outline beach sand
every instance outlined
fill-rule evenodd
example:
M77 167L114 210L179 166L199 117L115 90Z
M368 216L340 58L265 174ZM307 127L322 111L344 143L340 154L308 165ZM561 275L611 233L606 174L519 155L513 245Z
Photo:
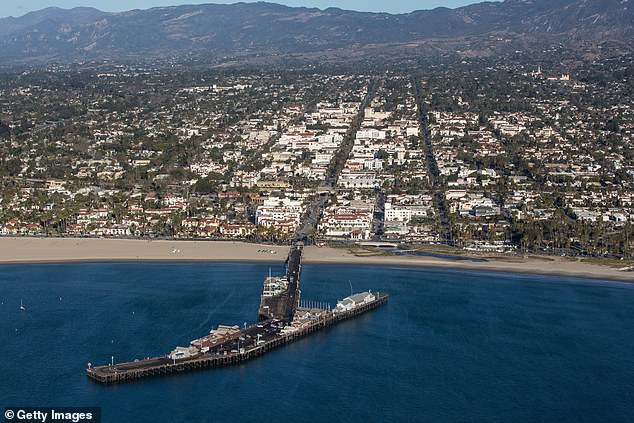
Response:
M286 258L289 247L254 244L228 241L204 241L132 240L83 238L34 238L22 237L16 238L2 237L0 241L0 263L10 264L29 263L149 261L205 261L228 262L235 261L258 262L283 262ZM345 249L309 246L305 248L303 263L312 264L340 264L386 266L408 266L509 272L516 273L539 274L626 281L634 282L634 272L624 272L610 267L570 260L566 258L516 257L488 259L484 262L463 260L457 261L431 257L377 255L369 256L358 256Z
M634 282L634 272L625 272L606 266L581 262L563 257L524 257L513 256L498 258L487 258L485 262L465 260L452 260L439 258L408 255L393 255L357 256L344 249L309 247L305 249L304 262L325 264L346 263L358 265L403 266L415 266L454 269L461 269L518 273L552 275L625 281Z
M252 244L239 242L207 241L135 240L84 238L0 238L0 263L93 262L146 261L216 261L220 262L237 261L270 262L284 262L288 253L288 247Z

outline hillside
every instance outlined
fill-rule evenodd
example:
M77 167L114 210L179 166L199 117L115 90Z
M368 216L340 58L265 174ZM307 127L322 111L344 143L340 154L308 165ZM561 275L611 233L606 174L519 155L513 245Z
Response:
M486 2L455 9L440 8L403 14L366 13L330 8L325 10L289 7L271 3L240 3L229 5L206 4L156 8L108 14L92 8L79 8L68 10L49 8L15 18L0 19L0 55L4 62L78 60L112 58L146 58L203 54L216 56L237 54L310 52L356 46L484 36L495 32L532 39L572 42L583 41L632 40L634 16L628 0L507 0L503 2Z

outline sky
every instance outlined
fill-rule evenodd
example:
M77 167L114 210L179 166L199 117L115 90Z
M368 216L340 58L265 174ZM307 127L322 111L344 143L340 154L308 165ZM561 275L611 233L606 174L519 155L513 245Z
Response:
M65 9L81 6L94 7L103 11L114 12L135 9L145 9L153 7L186 4L219 3L233 3L240 0L227 1L219 0L86 0L0 0L0 17L12 16L16 17L21 16L31 11L38 10L52 6L60 7ZM478 0L395 0L391 1L379 0L269 0L267 1L294 6L319 7L319 8L336 7L353 10L398 13L404 13L422 9L430 9L441 6L453 8L476 2Z

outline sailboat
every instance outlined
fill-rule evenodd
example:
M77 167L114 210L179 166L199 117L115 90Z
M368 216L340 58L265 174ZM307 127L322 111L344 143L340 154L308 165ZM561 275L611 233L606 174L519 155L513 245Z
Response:
M20 310L25 311L26 311L26 309L23 304L23 300L21 298L21 301Z

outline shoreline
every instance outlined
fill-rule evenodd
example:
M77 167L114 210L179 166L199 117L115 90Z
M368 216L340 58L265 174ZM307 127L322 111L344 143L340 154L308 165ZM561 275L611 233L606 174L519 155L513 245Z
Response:
M547 259L539 256L530 256L526 258L514 256L502 259L488 258L484 261L467 260L455 260L431 257L398 255L388 256L356 256L345 250L329 248L309 247L306 251L304 262L310 264L343 264L373 266L388 266L418 268L425 268L480 271L549 276L555 276L634 283L634 272L621 271L610 267L555 257Z
M456 271L462 271L505 274L531 276L543 276L567 278L580 279L609 282L628 283L634 283L634 275L630 276L624 272L616 271L620 274L600 274L596 272L578 272L561 270L555 271L548 270L544 271L535 267L518 269L510 269L497 266L495 261L489 261L479 266L470 266L462 261L455 265L453 261L443 262L405 262L393 260L394 261L368 262L352 262L317 260L305 260L304 264L315 265L350 266L371 267L381 267L386 268L390 267L404 269L426 269ZM596 266L601 270L603 266Z
M0 265L9 265L83 263L122 263L145 262L151 263L220 262L234 263L241 262L272 263L284 263L290 247L232 241L156 240L107 239L95 238L60 238L0 237ZM392 255L357 256L344 249L310 246L305 248L303 262L307 264L321 264L367 266L383 266L481 271L568 277L623 282L634 282L634 272L620 271L614 268L556 257L547 259L536 257L485 258L486 261L456 260L431 257Z

